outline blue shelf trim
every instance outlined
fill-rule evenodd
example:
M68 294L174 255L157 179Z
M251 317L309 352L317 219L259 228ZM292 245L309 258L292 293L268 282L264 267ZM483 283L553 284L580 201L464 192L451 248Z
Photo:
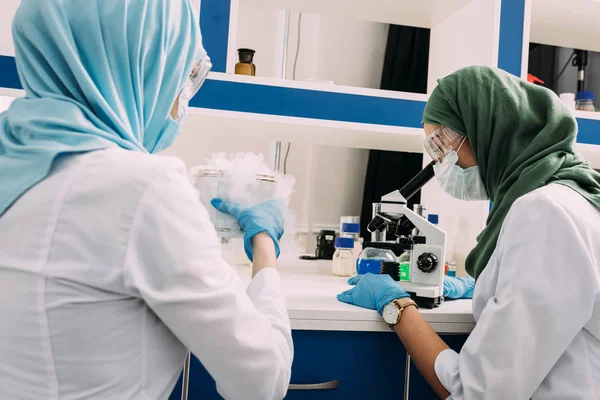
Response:
M191 102L190 106L212 109L294 117L311 118L317 119L420 128L425 102L338 93L231 82L208 79L198 94ZM22 89L13 57L0 56L0 87Z
M230 15L231 9L231 0L201 0L200 22L202 29L204 47L210 57L213 64L212 71L226 73L226 67L228 43Z
M425 102L408 100L310 90L213 80L207 80L197 96L192 101L190 105L194 107L231 111L326 120L420 128Z
M585 119L581 118L577 118L578 130L579 131L577 139L577 143L583 144L600 145L600 120Z
M498 58L498 68L502 69L514 75L521 76L524 27L525 9L525 0L502 0L501 8L500 25L499 51Z
M14 89L23 89L18 74L15 59L14 57L4 56L0 56L0 87Z

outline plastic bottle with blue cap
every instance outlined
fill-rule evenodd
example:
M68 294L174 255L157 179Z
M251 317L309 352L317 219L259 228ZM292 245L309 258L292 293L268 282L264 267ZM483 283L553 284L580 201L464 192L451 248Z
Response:
M332 273L337 276L348 277L355 275L355 267L356 257L353 251L354 245L354 239L350 237L339 237L335 239L335 244L336 250L333 257L332 266Z
M360 237L360 223L342 223L340 237L351 237L354 241L354 252L357 258L361 252L363 247L362 243L362 239Z

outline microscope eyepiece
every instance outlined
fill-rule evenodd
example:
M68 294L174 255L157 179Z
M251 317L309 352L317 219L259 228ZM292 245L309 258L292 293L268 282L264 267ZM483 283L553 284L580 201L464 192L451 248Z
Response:
M407 200L408 200L413 196L427 183L434 177L434 171L433 167L436 161L433 161L425 167L416 175L403 187L400 190L401 195Z
M387 225L390 221L379 214L377 214L369 224L368 223L367 230L371 233L373 233L377 231L380 232L384 231L386 229Z

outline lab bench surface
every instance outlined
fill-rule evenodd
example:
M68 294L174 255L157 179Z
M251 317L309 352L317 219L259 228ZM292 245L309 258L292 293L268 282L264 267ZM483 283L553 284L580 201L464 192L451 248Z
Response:
M285 399L292 400L382 399L391 398L402 398L406 376L406 352L400 341L376 312L341 303L336 298L337 294L348 289L347 279L331 276L331 261L303 261L283 258L280 262L280 274L292 327L295 352L290 389ZM433 310L420 309L421 313L452 349L459 352L474 324L470 300L448 301ZM189 399L221 399L216 390L215 383L197 358L192 357L189 385ZM423 400L438 398L411 363L409 378L409 398ZM245 285L251 281L251 267L237 266L236 270ZM181 378L169 400L181 399Z
M280 273L290 319L294 330L358 331L389 332L389 328L375 311L364 309L337 301L336 295L350 288L347 282L347 278L333 276L331 272L331 261L309 261L282 259L280 263ZM445 301L440 307L431 310L425 309L420 310L425 319L437 333L462 333L467 334L471 332L475 325L472 310L471 300ZM251 267L238 266L236 270L245 285L251 281Z

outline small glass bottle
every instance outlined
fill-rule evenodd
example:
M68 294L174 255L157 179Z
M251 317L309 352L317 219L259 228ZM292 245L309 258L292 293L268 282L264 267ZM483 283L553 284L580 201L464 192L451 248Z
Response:
M595 112L594 99L595 101L594 93L590 91L584 91L576 93L576 110L582 111Z
M235 74L242 75L255 76L256 72L256 67L253 63L253 58L256 51L251 49L245 48L238 49L239 61L235 66Z
M454 261L450 261L448 264L448 269L446 275L452 277L456 277L456 264Z
M355 262L356 258L353 252L354 241L352 238L344 237L339 237L335 239L335 244L336 250L333 257L332 270L333 275L347 277L355 275Z

